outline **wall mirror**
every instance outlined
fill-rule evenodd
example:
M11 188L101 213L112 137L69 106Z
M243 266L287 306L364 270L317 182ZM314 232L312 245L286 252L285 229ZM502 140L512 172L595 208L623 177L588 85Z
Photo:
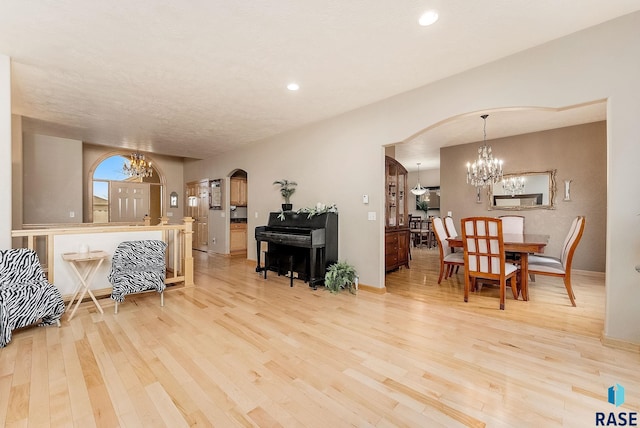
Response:
M494 184L489 189L489 210L518 210L541 209L555 209L555 199L556 185L555 180L556 170L550 170L539 172L528 172L504 174L502 181Z

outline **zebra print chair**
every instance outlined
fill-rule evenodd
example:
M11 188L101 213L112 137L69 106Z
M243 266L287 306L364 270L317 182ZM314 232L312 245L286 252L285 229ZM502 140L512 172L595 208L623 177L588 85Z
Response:
M165 255L167 244L159 240L139 240L121 242L116 249L112 258L112 264L108 279L113 287L111 297L115 302L115 313L118 314L118 304L124 301L124 295L150 290L155 290L161 295L161 306L164 306L163 293L165 289L166 267Z
M12 340L12 331L17 328L29 326L40 320L39 326L56 324L60 325L59 320L65 310L64 302L58 288L48 282L41 267L39 259L35 251L28 249L10 249L8 250L0 250L0 348L5 346Z

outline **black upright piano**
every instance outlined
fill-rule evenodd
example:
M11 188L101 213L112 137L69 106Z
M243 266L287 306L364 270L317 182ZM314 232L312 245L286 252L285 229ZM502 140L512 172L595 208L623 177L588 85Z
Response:
M324 213L308 218L308 214L291 211L285 211L283 220L279 218L280 212L270 212L268 225L255 227L255 238L257 242L257 263L256 272L264 272L265 276L267 270L280 272L285 271L291 271L291 277L296 272L298 278L308 281L310 286L314 287L324 281L324 276L327 266L338 261L338 217L336 213ZM261 242L268 242L264 266L261 266Z

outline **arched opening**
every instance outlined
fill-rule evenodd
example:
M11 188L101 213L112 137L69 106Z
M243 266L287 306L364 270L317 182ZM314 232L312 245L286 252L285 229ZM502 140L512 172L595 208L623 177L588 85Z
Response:
M89 174L90 184L89 223L135 222L142 221L145 215L150 215L153 224L163 215L164 209L162 205L164 186L164 178L161 172L151 160L147 158L152 175L147 177L141 177L131 176L125 172L123 166L130 166L130 157L124 153L115 153L111 152L96 161Z

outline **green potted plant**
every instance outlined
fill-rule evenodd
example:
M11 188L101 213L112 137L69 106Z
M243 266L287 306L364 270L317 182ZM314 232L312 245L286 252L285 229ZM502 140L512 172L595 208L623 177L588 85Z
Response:
M357 288L355 284L357 277L357 273L354 267L344 261L338 261L330 266L327 270L324 282L325 286L330 292L335 293L339 292L343 288L348 289L350 293L355 294Z
M417 204L416 203L418 209L425 212L425 217L428 218L428 205L427 201L418 201Z
M290 199L291 195L295 192L297 184L296 182L291 181L284 179L280 180L277 180L272 183L280 186L280 192L285 201L282 205L282 211L292 211L292 204L290 203Z

